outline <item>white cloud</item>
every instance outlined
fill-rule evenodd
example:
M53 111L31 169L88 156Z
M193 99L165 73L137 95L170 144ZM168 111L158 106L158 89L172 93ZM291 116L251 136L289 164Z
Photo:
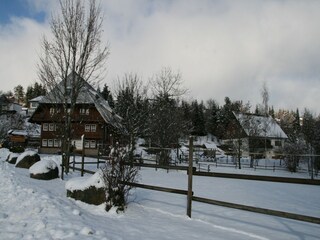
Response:
M159 9L152 6L154 2L139 1L135 5L130 0L128 5L117 2L112 4L107 4L106 31L111 47L109 79L128 71L137 71L146 77L158 70L163 66L170 66L174 69L180 70L193 97L202 99L215 98L222 104L225 96L235 99L250 100L252 104L260 102L260 89L264 80L269 85L270 95L275 98L269 101L277 107L280 101L282 107L294 108L298 107L303 108L307 103L309 108L316 108L319 92L313 88L314 81L319 81L319 68L317 68L317 60L320 56L320 29L318 25L320 18L320 3L315 1L171 1L164 1ZM154 10L146 14L147 6Z
M39 44L42 36L46 31L46 27L34 21L27 19L16 18L12 20L11 24L4 26L0 26L0 53L1 51L0 65L1 90L5 91L12 90L16 86L20 84L26 88L30 84L37 80L36 64L40 46Z
M268 83L270 94L270 103L276 108L311 108L316 112L320 112L317 104L320 100L320 92L318 59L320 59L320 29L318 25L320 21L320 1L314 1L173 1L121 1L101 1L105 16L104 26L105 32L104 41L110 43L111 54L108 63L108 73L106 83L112 86L113 79L127 72L137 72L146 80L165 66L170 66L174 69L181 72L192 97L205 100L213 97L222 105L225 95L234 100L250 101L253 105L261 101L260 90L264 81ZM21 19L9 27L0 30L0 50L5 53L0 57L1 79L10 79L4 90L12 89L22 78L32 82L36 76L34 66L38 57L36 52L39 48L41 35L48 30L47 25ZM35 6L45 11L49 11L55 8L57 4L42 4L48 1L37 0Z

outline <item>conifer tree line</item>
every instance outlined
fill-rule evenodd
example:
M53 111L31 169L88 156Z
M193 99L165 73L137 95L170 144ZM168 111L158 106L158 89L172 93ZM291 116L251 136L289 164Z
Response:
M142 79L135 74L126 74L121 78L118 79L118 88L112 93L108 90L105 99L111 99L116 113L123 117L123 123L127 127L130 136L132 149L134 149L134 140L138 137L144 137L151 145L166 148L171 147L178 143L178 138L190 135L203 136L210 134L214 135L219 139L224 139L228 126L233 118L233 112L255 114L263 116L270 116L275 119L287 135L288 139L283 151L292 154L302 154L307 153L320 154L320 116L317 116L308 109L304 109L301 116L299 109L293 110L282 109L276 110L272 106L268 106L268 94L264 88L262 92L263 99L262 104L257 104L253 109L249 102L245 103L240 100L232 100L226 96L221 106L215 99L210 99L206 101L190 100L192 101L183 100L187 91L183 89L181 77L179 73L175 73L169 68L164 68L147 84L143 83ZM105 85L104 89L109 89Z
M169 147L177 142L179 137L186 135L204 136L210 133L220 139L223 138L232 117L232 112L252 113L253 114L264 115L264 106L257 104L252 112L250 103L244 103L240 100L233 101L229 97L225 97L223 105L220 105L215 99L210 99L205 102L196 100L187 101L183 99L187 90L183 89L181 77L179 73L174 73L172 69L168 68L163 68L149 83L145 84L137 74L133 73L126 74L121 78L117 78L116 87L112 93L107 84L103 84L102 90L99 85L97 90L108 102L111 108L123 118L123 122L132 137L132 146L136 137L148 137L154 144L164 147ZM268 110L267 114L276 120L287 135L290 143L305 143L305 148L311 147L316 151L320 153L320 116L316 116L312 111L306 108L301 116L299 109L294 110L280 109L275 111L272 105ZM1 93L7 96L12 96L21 104L27 106L29 101L34 98L46 94L46 90L41 83L35 82L27 87L26 92L21 84L13 88L13 92Z
M26 92L22 85L20 85L20 84L15 87L14 87L13 91L3 92L0 91L1 95L5 95L6 97L13 98L16 100L14 101L24 106L29 107L29 102L30 100L39 96L43 96L47 93L46 89L41 83L35 82L27 87Z

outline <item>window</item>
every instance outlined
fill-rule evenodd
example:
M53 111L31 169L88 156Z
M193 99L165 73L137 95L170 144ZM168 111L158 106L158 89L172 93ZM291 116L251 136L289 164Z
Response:
M48 142L48 147L53 147L53 139L49 139Z
M55 112L55 110L52 106L50 109L50 115L53 115Z
M91 132L96 132L96 126L97 125L93 124L91 126Z
M85 148L89 148L89 141L85 141L85 145L84 146Z
M47 139L42 139L42 145L43 147L47 147Z
M97 128L96 124L86 124L85 127L85 132L96 132L96 126Z
M44 123L43 126L43 131L48 131L48 123Z
M61 146L60 141L61 140L55 139L54 140L54 147L60 147Z
M54 131L55 129L55 124L51 123L49 125L49 131Z
M80 115L89 115L89 108L81 108L80 111Z
M30 104L30 108L37 108L38 107L38 103L36 102L31 102Z
M282 142L280 140L276 140L275 142L275 146L280 147L282 146Z
M72 94L71 93L72 88L68 86L66 90L66 94L68 95Z
M91 140L90 143L90 148L96 148L96 141L95 140Z

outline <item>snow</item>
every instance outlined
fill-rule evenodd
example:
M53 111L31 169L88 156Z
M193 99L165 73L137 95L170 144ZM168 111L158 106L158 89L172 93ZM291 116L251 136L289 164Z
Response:
M28 134L26 130L10 130L8 133L12 135L23 136L28 136Z
M32 165L29 169L30 174L41 174L49 172L49 171L54 169L58 167L55 161L54 161L50 159L45 159L40 161L39 161Z
M37 152L31 150L27 150L29 151L26 151L20 154L17 159L16 161L16 165L23 159L27 156L33 156L37 154Z
M91 176L89 176L73 178L66 182L66 189L70 191L79 190L84 190L89 188L92 186L96 187L97 188L104 188L105 186L104 182L101 176L103 176L102 175L101 171L97 171L96 173Z
M288 138L287 136L281 128L271 116L267 117L263 116L253 115L238 113L233 112L236 118L242 126L244 130L248 136L255 136L273 138ZM254 129L254 133L250 132Z
M11 153L9 149L5 148L1 148L0 151L1 160L0 161L3 160L1 161L6 161L8 158L9 157L11 161L12 157L18 157L19 154L15 154Z
M139 239L178 239L222 239L226 240L237 239L257 239L261 240L282 239L312 240L319 239L320 233L320 225L233 209L193 202L191 219L186 216L186 196L142 189L138 188L133 190L128 207L124 213L118 214L113 211L108 212L104 210L105 205L93 206L66 197L65 185L72 179L78 179L80 172L72 172L65 176L65 180L55 179L48 182L30 178L28 170L17 168L3 161L6 156L6 151L0 151L0 196L0 239L118 239L134 240ZM193 188L195 196L203 197L301 214L320 217L320 186L252 181L232 179L201 177L194 177ZM182 171L166 171L142 168L140 173L141 177L140 182L146 184L183 189L187 187L187 174ZM61 161L61 156L53 155L41 155L41 159L50 159L56 162ZM95 180L97 176L85 175L83 182ZM79 186L85 186L77 180Z

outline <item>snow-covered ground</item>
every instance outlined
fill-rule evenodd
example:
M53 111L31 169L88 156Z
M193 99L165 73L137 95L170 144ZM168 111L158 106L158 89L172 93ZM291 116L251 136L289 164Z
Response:
M47 181L36 180L30 178L28 169L16 168L12 165L4 162L7 153L0 150L0 239L124 239L128 240L143 239L265 239L320 239L320 225L271 216L193 202L191 220L186 215L186 196L141 189L133 190L128 208L124 213L106 212L103 205L97 206L92 206L66 197L65 184L69 179L80 176L77 171L66 176L65 180L58 179ZM194 194L197 196L290 212L318 217L320 217L320 186L315 186L230 179L201 177L194 177ZM187 177L186 172L158 170L143 168L140 172L140 183L183 189L187 189ZM59 156L53 155L45 155L41 159L51 159L59 163Z

